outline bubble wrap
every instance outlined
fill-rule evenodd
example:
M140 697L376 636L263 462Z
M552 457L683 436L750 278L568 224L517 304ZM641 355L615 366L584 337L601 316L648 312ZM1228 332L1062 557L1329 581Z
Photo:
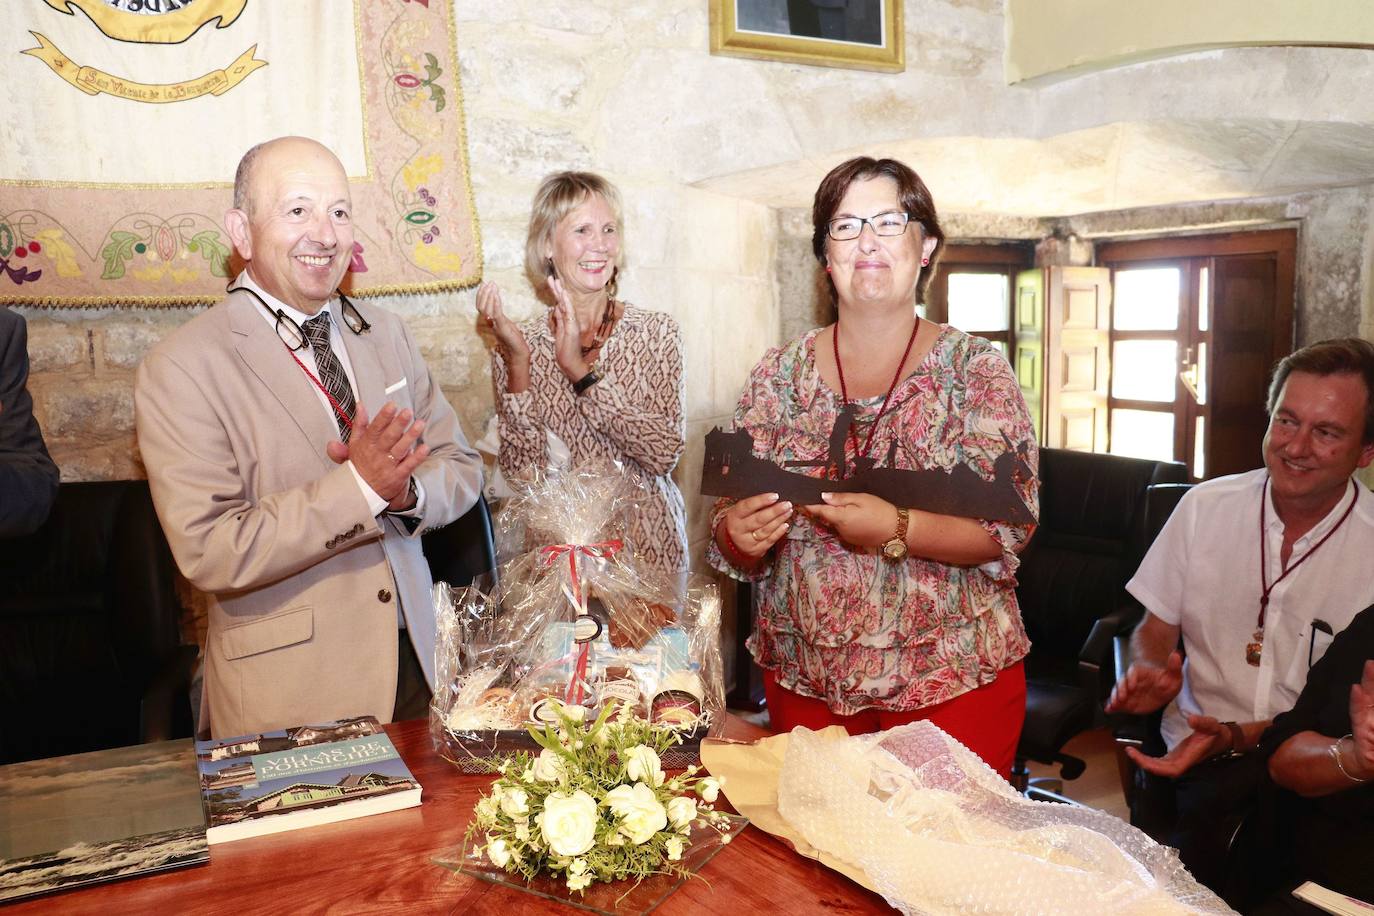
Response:
M1029 800L1018 794L977 756L931 723L919 722L873 735L832 737L798 727L791 734L779 779L778 811L812 845L861 868L888 902L905 914L1084 914L1230 913L1222 901L1190 876L1174 852L1118 818L1093 809Z

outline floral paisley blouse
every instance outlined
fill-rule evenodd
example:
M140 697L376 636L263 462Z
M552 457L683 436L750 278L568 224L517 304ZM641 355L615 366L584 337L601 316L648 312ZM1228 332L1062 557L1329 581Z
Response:
M824 700L833 712L846 716L863 710L908 711L937 704L987 684L1026 655L1029 645L1014 592L1018 555L1035 528L984 519L982 525L1002 547L1002 557L979 567L960 567L913 556L897 564L883 560L878 550L852 548L799 514L764 566L747 575L729 565L711 538L707 561L727 574L756 581L757 603L756 628L748 643L758 665L773 671L779 684L796 693ZM1017 382L1003 355L987 342L946 326L918 368L899 383L867 453L884 462L895 453L895 467L907 469L950 469L963 462L986 479L992 478L994 460L1011 446L1024 449L1032 470L1038 467L1033 428ZM825 460L842 399L822 381L814 361L815 329L785 347L770 350L752 372L736 410L735 424L753 435L756 454L773 462ZM882 397L853 402L860 408L855 424L859 442L865 442ZM1025 504L1038 516L1038 477L1017 485ZM715 524L729 505L723 500L716 508Z

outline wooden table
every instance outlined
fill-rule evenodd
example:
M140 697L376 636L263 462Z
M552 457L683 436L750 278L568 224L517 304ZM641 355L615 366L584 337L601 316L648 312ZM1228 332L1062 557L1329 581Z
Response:
M311 828L214 845L208 865L89 887L0 907L3 916L36 913L91 914L233 914L380 913L531 914L584 912L435 866L431 857L459 848L479 793L491 784L491 776L466 776L433 751L426 721L416 720L386 726L404 761L424 787L421 807ZM703 868L698 879L689 880L654 912L667 915L692 913L891 913L883 899L815 862L797 855L789 846L750 825ZM748 740L766 732L732 717L726 728L726 736Z

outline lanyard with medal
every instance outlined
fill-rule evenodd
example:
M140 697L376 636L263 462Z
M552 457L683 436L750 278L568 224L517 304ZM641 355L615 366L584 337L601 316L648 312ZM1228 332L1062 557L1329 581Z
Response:
M1261 495L1260 534L1261 585L1262 591L1256 627L1250 641L1246 644L1245 657L1248 665L1258 667L1261 663L1263 646L1265 617L1270 594L1276 586L1318 550L1339 530L1351 513L1358 498L1358 489L1353 493L1350 503L1334 526L1311 548L1296 561L1287 566L1284 570L1272 583L1268 582L1267 571L1267 538L1266 529L1269 480L1267 476Z

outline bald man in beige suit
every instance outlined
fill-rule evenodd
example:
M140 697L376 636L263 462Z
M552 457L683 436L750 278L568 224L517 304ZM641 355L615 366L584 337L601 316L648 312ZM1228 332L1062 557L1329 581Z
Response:
M431 688L436 630L430 579L419 536L423 530L450 522L473 506L481 488L481 465L404 324L385 309L345 300L335 292L351 260L353 236L348 180L336 156L312 140L285 137L251 149L240 165L226 226L246 265L226 299L164 339L139 366L135 391L138 438L159 516L182 573L210 597L200 730L221 738L367 713L390 722L396 697L398 659L406 660L409 642Z

